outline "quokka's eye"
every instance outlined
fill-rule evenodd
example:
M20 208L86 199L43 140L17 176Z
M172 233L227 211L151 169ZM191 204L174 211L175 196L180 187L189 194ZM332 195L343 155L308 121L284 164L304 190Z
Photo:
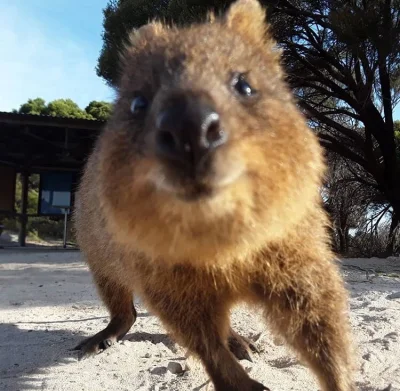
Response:
M137 115L143 113L148 107L149 103L147 99L143 96L139 95L133 99L131 103L130 110L132 114Z
M246 79L245 74L241 73L235 73L232 80L232 86L238 94L244 97L250 97L254 96L257 92L250 84Z

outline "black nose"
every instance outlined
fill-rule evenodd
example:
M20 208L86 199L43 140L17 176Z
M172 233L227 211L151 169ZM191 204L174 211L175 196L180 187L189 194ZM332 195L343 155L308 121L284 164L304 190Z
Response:
M157 129L156 140L156 150L159 157L186 165L192 168L197 169L216 148L225 143L227 137L221 126L220 117L210 104L201 101L197 99L182 98L176 101L170 106L158 115L156 125Z

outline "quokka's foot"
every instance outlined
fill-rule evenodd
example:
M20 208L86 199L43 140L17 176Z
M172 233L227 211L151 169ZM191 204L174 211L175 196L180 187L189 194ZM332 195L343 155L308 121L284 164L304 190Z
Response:
M79 344L75 348L74 346L73 350L79 350L78 359L81 360L87 358L100 352L110 347L117 341L117 336L113 335L106 329L105 329L91 337L84 340Z
M87 358L100 352L110 347L116 342L122 339L126 334L132 326L134 322L133 315L132 318L124 318L117 317L112 319L106 328L93 336L88 338L84 340L72 350L79 350L78 358L79 360Z
M228 337L228 346L230 350L235 356L239 360L247 360L252 362L252 359L250 353L259 353L259 351L253 342L249 339L238 334L232 329L230 329L230 333Z

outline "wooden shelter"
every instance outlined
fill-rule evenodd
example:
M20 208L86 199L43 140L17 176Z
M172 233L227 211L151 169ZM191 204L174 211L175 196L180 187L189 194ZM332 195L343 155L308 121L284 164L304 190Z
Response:
M6 112L0 112L0 213L13 216L19 218L20 223L19 244L25 246L27 218L42 215L39 207L37 215L27 215L28 180L31 173L73 173L77 182L86 159L100 130L105 125L102 121L10 113ZM15 213L15 184L17 172L21 174L22 180L22 200L21 213Z

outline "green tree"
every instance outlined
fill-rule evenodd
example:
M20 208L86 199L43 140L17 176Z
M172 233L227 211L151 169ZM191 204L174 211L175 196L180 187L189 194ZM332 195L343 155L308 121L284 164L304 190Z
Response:
M398 141L400 141L400 120L398 120L394 122L394 126L395 136Z
M27 214L36 214L38 210L39 189L39 185L40 177L38 174L32 174L29 178L28 190L27 207ZM22 182L20 173L18 174L16 180L15 204L15 208L18 213L21 213L22 203Z
M75 102L70 99L57 99L52 101L47 104L42 98L38 98L34 99L29 99L26 103L22 104L18 110L13 110L14 113L41 115L45 115L68 118L76 118L106 121L109 117L112 111L112 104L104 101L91 101L85 109L86 110L81 109Z
M77 104L70 99L58 99L49 103L46 108L45 114L52 116L59 117L74 118L89 119L93 119L93 117L85 111L80 108Z
M20 110L14 110L14 112L17 112L23 114L29 114L42 115L45 113L46 107L46 101L41 98L37 98L33 99L29 99L26 103L21 105L19 109Z
M105 121L110 117L112 110L112 104L108 102L102 101L91 101L87 107L85 109L86 113L88 114L96 120Z

